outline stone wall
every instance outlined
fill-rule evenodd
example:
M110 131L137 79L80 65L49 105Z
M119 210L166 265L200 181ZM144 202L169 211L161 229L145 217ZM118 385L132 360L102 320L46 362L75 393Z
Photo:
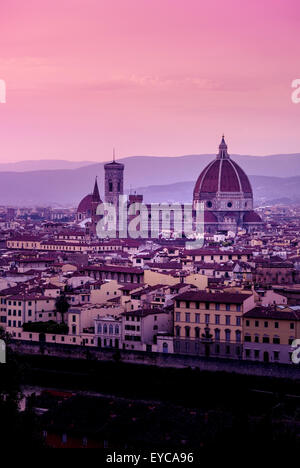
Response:
M202 371L224 372L289 379L295 380L300 379L300 365L290 364L283 364L265 363L248 361L211 358L175 354L153 353L137 351L107 349L70 345L21 341L16 341L10 345L11 349L20 354L26 354L30 355L35 354L59 357L66 359L76 359L93 360L112 361L119 360L126 363L149 365L163 367L186 368L186 367L197 368Z

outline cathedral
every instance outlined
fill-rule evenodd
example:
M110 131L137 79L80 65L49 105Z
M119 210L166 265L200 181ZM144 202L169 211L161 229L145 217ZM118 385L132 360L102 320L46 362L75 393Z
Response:
M220 144L218 153L215 159L209 163L207 167L200 174L196 182L193 193L193 202L194 206L198 202L203 202L205 211L204 214L205 232L230 231L236 232L238 228L244 228L248 232L259 229L262 224L261 218L253 209L253 191L248 177L238 164L231 159L227 151L227 145L223 136Z
M209 163L199 176L196 182L193 193L193 209L200 201L204 206L204 232L209 233L226 232L231 231L236 233L239 228L249 232L261 229L262 221L258 214L253 210L253 191L248 177L238 164L231 159L227 151L227 146L223 135L218 153L215 159ZM113 161L104 165L105 176L104 187L104 201L118 207L119 195L123 195L124 164L116 162L114 157ZM85 196L78 205L76 216L76 222L88 228L89 232L95 234L99 217L96 212L98 206L101 201L96 177L93 193ZM138 203L142 204L143 195L129 195L128 204ZM149 210L151 205L145 205ZM149 225L148 232L152 231Z

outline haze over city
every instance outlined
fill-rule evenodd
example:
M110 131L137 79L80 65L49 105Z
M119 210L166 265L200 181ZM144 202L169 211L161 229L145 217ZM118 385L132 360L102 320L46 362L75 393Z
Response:
M300 0L0 0L0 447L33 453L39 448L98 448L98 465L150 466L154 463L190 463L199 466L213 457L255 447L256 453L289 453L300 444L300 161L299 136L300 102Z
M234 0L209 2L172 0L158 1L135 0L107 2L54 0L50 2L10 0L0 2L0 76L7 84L7 103L0 106L0 145L1 163L31 159L55 159L105 161L109 159L114 145L120 157L135 155L174 156L186 154L213 153L223 131L227 136L232 153L258 155L299 152L300 107L291 102L291 82L299 76L300 45L298 40L300 3L296 0L272 0L245 2Z

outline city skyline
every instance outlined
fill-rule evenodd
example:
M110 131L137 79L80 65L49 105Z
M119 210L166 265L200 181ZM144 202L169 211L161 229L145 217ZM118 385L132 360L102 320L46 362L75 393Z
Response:
M6 103L0 105L0 149L2 162L45 159L87 160L103 162L109 160L114 145L117 149L117 158L134 155L173 156L204 153L213 154L214 144L223 132L230 137L231 153L259 155L299 152L298 135L300 107L291 101L292 81L299 78L298 60L300 47L295 39L299 26L299 4L293 0L257 1L245 5L233 0L227 2L171 1L155 1L103 2L57 1L40 3L34 0L24 4L18 0L2 2L0 9L0 41L2 46L0 62L0 79L5 80L7 91Z

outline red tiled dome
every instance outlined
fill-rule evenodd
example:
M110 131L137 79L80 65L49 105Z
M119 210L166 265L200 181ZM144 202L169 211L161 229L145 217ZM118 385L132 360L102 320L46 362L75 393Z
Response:
M212 212L205 210L204 213L204 223L217 223L218 221L216 217Z
M95 182L94 189L92 194L89 194L84 197L79 204L77 209L77 213L86 213L91 214L92 212L93 207L93 203L101 203L101 201L97 182L97 178L96 176Z
M243 219L243 222L248 223L258 223L262 222L262 221L259 215L254 211L248 211L250 212L246 212Z
M86 213L90 211L91 213L92 207L93 195L91 194L89 194L82 199L79 204L77 210L78 213Z
M252 189L248 178L244 171L240 168L236 162L232 161L227 153L227 146L223 138L219 148L219 153L216 159L211 162L201 173L194 187L194 198L199 199L199 195L202 193L214 193L227 192L243 193L252 196Z

